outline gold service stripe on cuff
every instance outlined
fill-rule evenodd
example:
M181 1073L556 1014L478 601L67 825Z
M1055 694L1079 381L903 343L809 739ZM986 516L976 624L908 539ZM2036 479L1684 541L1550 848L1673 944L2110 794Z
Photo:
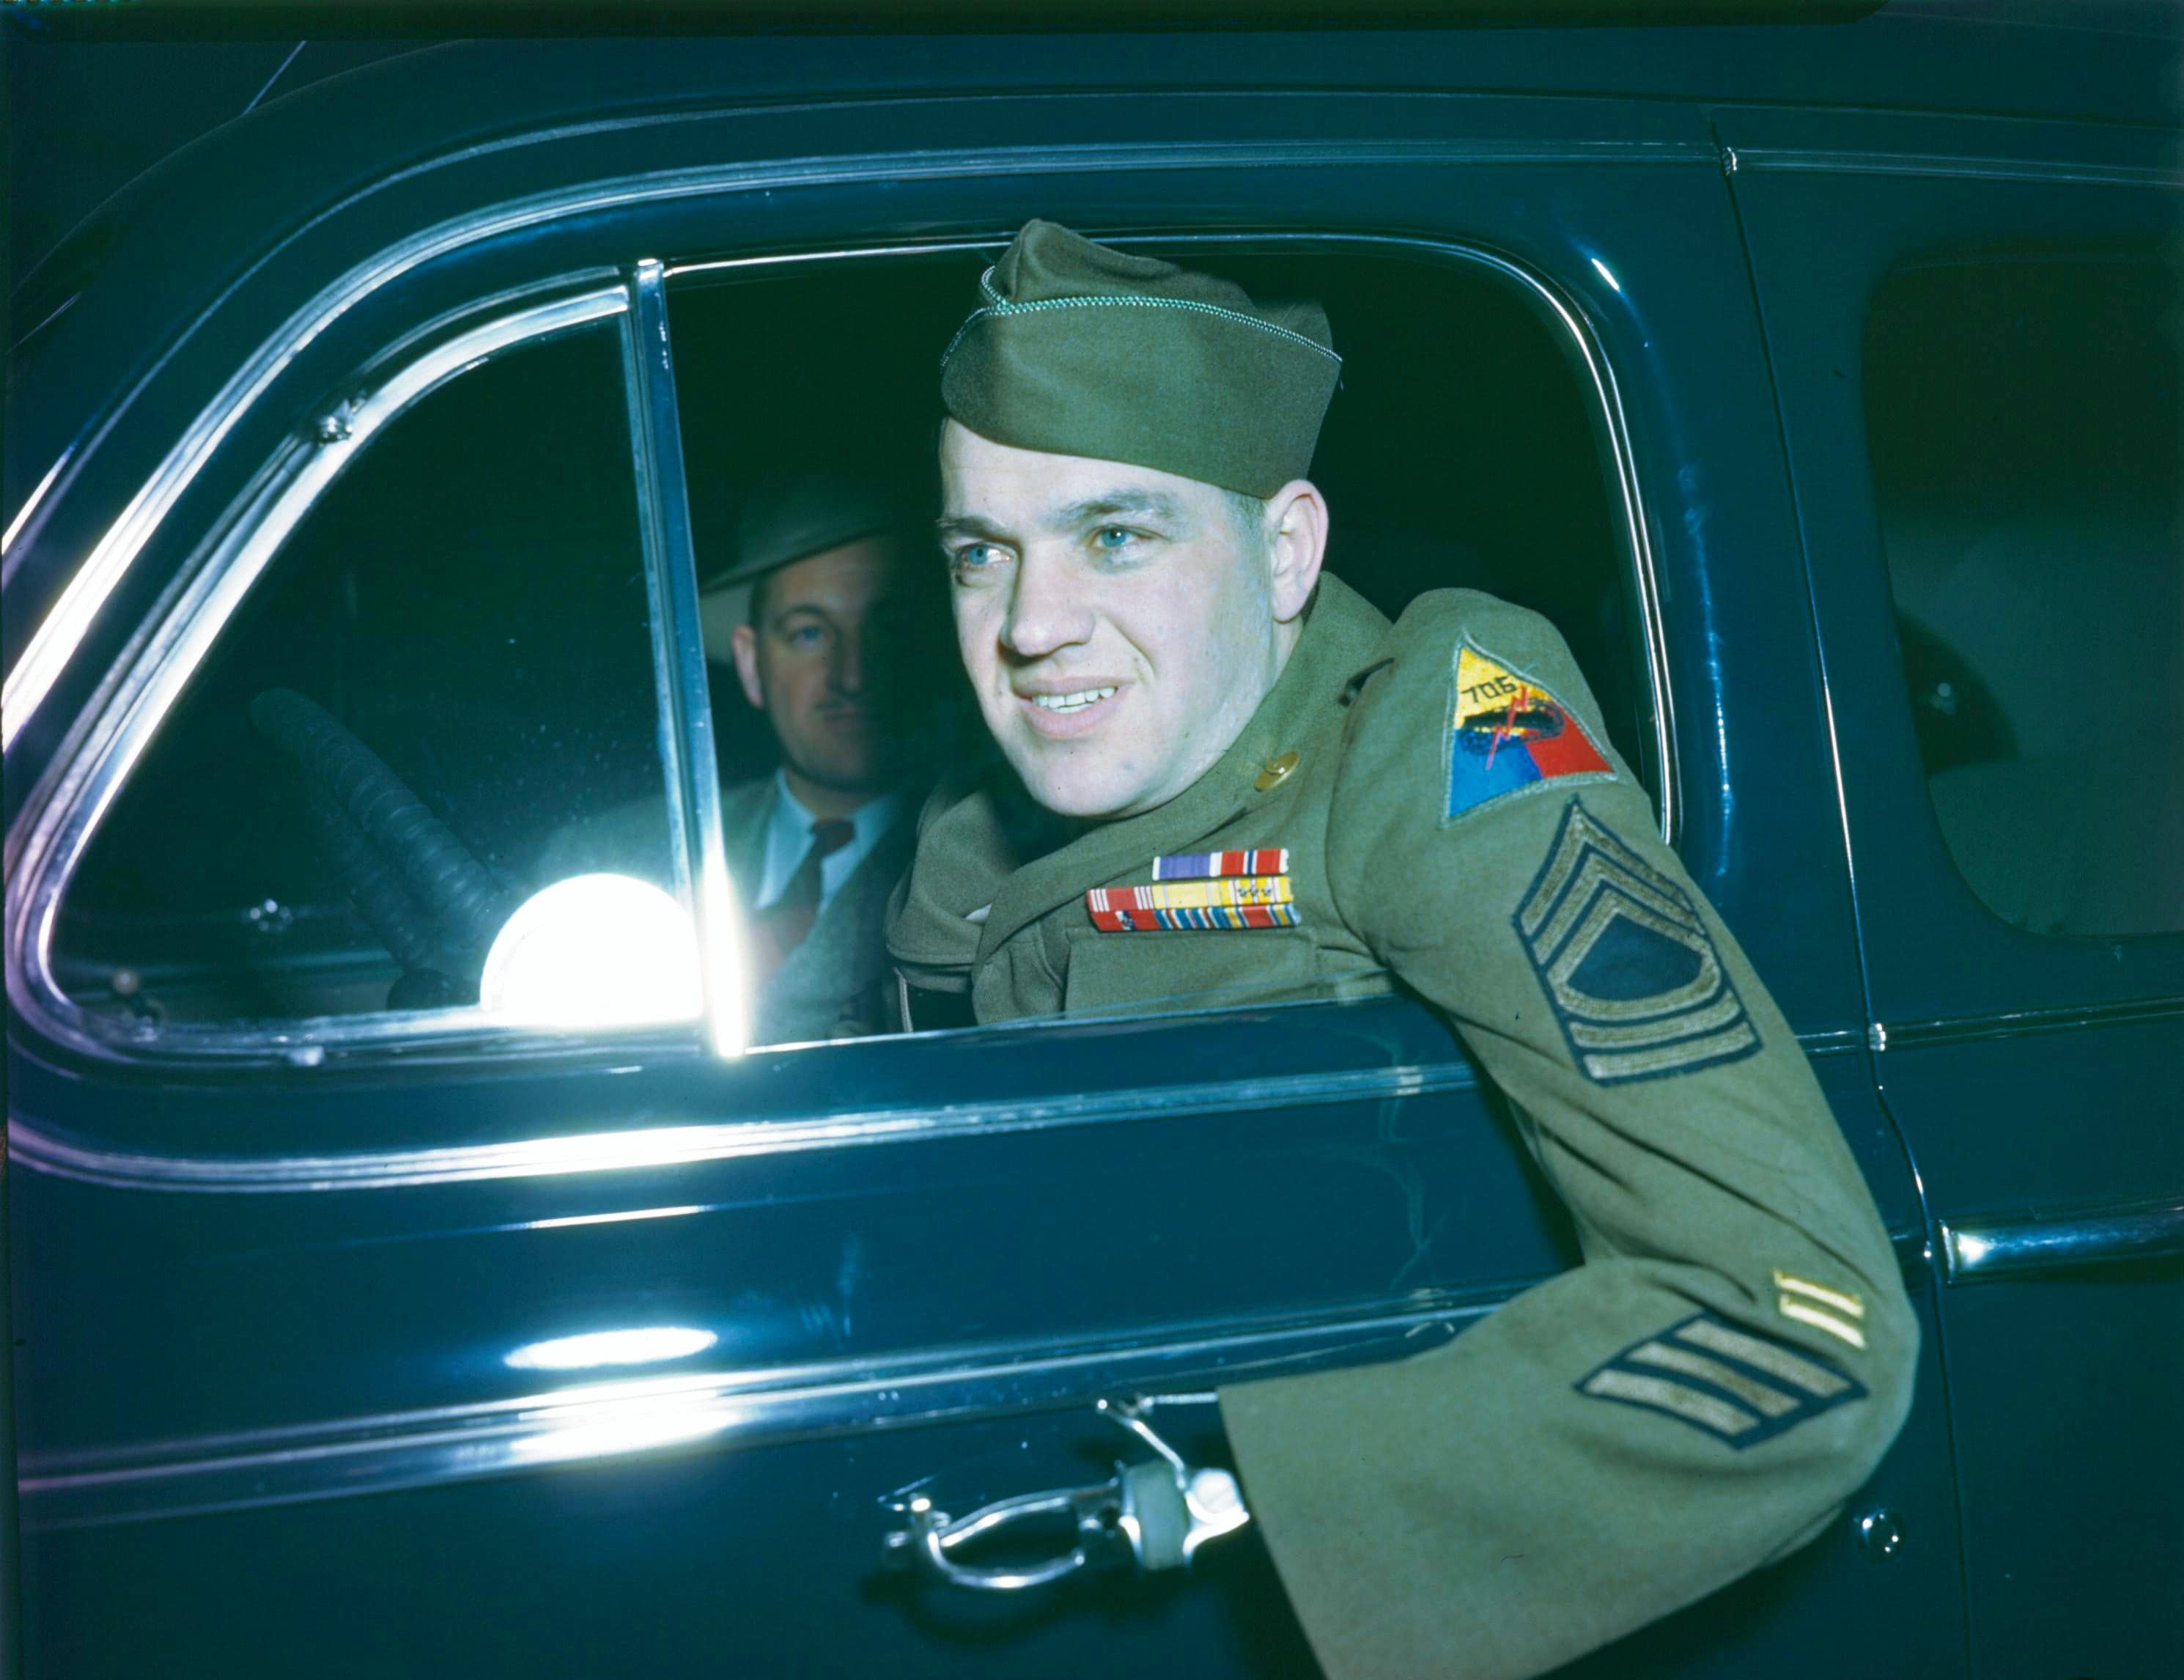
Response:
M1773 1280L1779 1290L1806 1298L1820 1305L1854 1319L1864 1319L1866 1309L1856 1295L1821 1286L1776 1269L1772 1273Z
M1866 1347L1866 1340L1862 1331L1851 1324L1784 1294L1778 1298L1778 1311L1782 1316L1808 1324L1861 1349Z

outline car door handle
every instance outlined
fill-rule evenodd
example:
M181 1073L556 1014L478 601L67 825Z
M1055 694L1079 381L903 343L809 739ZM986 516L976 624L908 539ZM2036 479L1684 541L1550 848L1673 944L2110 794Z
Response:
M1156 1457L1134 1465L1117 1461L1114 1477L1091 1486L1022 1494L991 1502L959 1519L921 1495L901 1508L909 1521L884 1537L884 1557L889 1566L960 1588L986 1593L1022 1591L1049 1584L1078 1572L1133 1568L1140 1572L1189 1566L1203 1543L1247 1525L1250 1517L1234 1474L1218 1468L1194 1469L1145 1421L1145 1402L1100 1400L1098 1412L1151 1448ZM1069 1519L1070 1544L1050 1556L1028 1563L981 1566L961 1561L954 1554L1019 1523L1054 1527L1056 1516Z

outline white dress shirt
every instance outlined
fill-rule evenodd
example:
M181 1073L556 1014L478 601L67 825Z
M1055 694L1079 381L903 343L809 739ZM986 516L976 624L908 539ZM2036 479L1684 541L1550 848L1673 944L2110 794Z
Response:
M781 896L812 843L812 827L818 819L792 794L783 773L777 770L774 802L766 830L762 862L753 907L765 908ZM904 798L900 793L888 793L872 799L850 816L854 838L822 860L820 907L822 911L875 845L896 822Z

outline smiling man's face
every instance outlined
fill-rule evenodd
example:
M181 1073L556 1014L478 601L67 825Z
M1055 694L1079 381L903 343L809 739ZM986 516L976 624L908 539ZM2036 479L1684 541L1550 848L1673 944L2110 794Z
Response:
M1221 757L1273 685L1297 635L1305 600L1318 572L1320 506L1308 484L1286 487L1257 521L1222 489L1158 470L999 444L950 420L943 430L941 540L948 559L960 651L990 731L1034 797L1054 812L1108 820L1149 812L1183 792ZM1310 499L1308 557L1281 516L1301 488Z

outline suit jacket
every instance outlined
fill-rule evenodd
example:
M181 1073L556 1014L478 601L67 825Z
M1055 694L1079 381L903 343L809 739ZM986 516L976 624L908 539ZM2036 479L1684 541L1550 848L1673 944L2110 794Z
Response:
M905 800L905 816L881 837L822 911L807 937L788 956L754 999L750 1018L753 1045L794 1042L894 1030L896 1006L884 935L889 901L915 849L917 798ZM547 844L536 873L539 885L577 873L602 870L630 874L666 886L665 795L629 802L561 829ZM726 862L743 915L752 913L748 893L762 872L766 839L777 795L777 779L771 775L722 789L721 811Z

